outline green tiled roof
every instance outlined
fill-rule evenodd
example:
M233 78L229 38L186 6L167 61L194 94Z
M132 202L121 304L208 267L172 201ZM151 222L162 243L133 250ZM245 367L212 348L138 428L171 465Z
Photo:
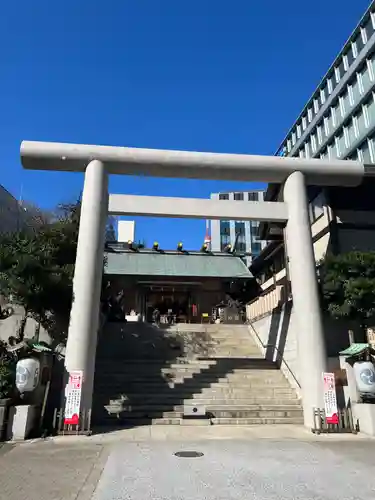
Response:
M345 355L350 356L359 355L368 349L372 350L370 344L366 343L353 343L353 344L344 350L339 353L341 355Z
M198 277L233 278L252 278L252 275L242 260L238 257L231 255L220 254L216 255L196 253L186 254L170 253L144 252L106 252L107 262L105 274L114 275L159 276Z

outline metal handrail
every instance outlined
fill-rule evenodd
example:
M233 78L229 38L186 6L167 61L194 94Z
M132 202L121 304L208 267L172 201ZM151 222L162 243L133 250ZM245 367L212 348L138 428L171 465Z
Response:
M254 326L251 321L247 319L246 324L250 326L255 334L259 342L263 349L272 348L276 350L288 370L296 383L301 390L301 386L298 380L294 374L286 360L281 352L275 344L264 344L262 340L258 334Z

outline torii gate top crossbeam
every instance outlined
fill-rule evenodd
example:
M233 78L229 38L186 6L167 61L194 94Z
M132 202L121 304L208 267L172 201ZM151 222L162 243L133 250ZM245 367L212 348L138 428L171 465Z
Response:
M284 223L288 218L287 204L280 202L255 202L239 203L235 201L228 201L224 202L217 200L205 199L147 196L113 194L109 195L108 213L114 215L134 215L160 217L192 218L199 219L224 220L239 220L272 221Z
M364 166L360 162L344 160L329 160L307 159L290 157L258 156L239 154L208 153L130 148L122 147L84 145L57 143L23 141L21 145L21 155L23 167L27 169L40 170L74 171L83 172L90 161L96 159L105 163L108 174L143 175L158 177L183 178L234 181L253 181L281 183L294 171L299 171L306 175L306 183L317 185L330 185L355 186L360 184L364 175Z

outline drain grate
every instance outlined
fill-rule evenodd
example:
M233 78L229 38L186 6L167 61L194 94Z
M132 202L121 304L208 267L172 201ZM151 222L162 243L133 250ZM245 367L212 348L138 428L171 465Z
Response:
M204 454L203 452L193 451L180 451L173 454L177 457L182 458L196 458L204 456Z

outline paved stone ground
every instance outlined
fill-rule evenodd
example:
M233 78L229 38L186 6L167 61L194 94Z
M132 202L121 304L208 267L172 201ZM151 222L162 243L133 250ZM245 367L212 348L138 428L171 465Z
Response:
M40 441L32 443L26 443L14 445L5 444L0 450L0 500L90 500L94 491L108 455L104 447L95 443L91 444L75 443L56 444L52 441Z
M72 436L13 445L7 444L0 448L0 500L203 500L362 500L373 500L375 496L375 441L361 436L314 436L302 429L290 430L263 426L257 430L253 428L235 432L231 429L220 428L203 436L201 428L176 430L171 428L155 433L122 431L89 438ZM205 453L201 458L176 458L174 453L182 450L194 450Z
M117 446L111 453L96 491L92 500L252 500L354 500L373 500L375 496L375 442L355 441L342 443L331 441L308 442L264 440L240 441L207 441L183 443L157 441L149 443L127 443ZM176 458L173 453L182 449L201 451L205 455L200 458Z

